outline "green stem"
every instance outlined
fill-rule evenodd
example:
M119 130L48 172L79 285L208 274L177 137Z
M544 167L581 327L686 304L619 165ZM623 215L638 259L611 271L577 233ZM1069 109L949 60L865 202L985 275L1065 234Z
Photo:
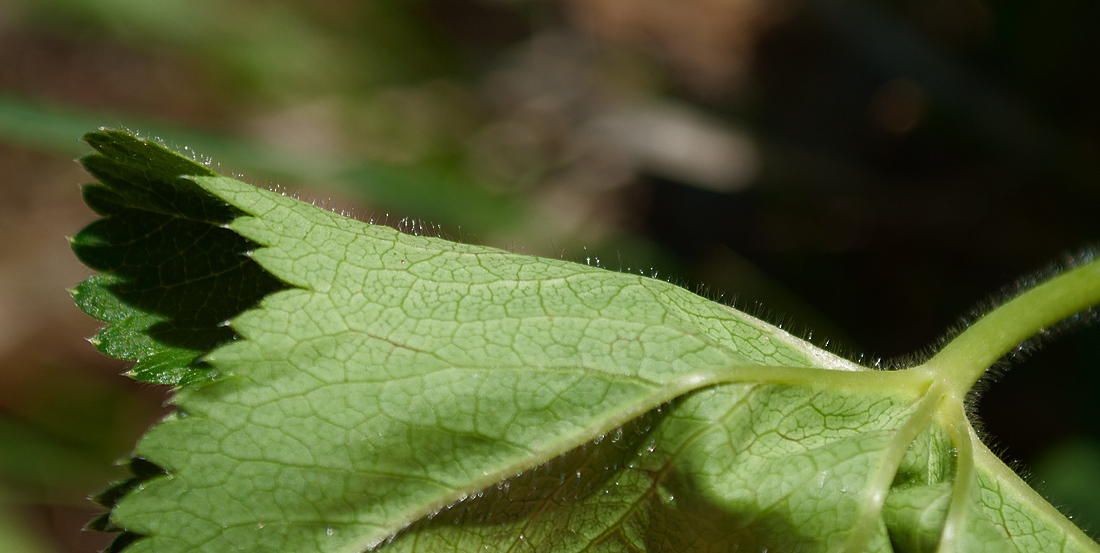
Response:
M962 332L926 363L915 369L929 372L937 379L945 383L954 394L964 395L991 366L1025 340L1054 324L1100 303L1100 258L1066 271L1033 287L987 314Z

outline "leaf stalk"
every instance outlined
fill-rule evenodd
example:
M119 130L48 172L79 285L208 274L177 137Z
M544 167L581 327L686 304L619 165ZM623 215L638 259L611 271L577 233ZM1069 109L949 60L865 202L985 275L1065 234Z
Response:
M1028 289L1021 294L994 309L964 330L928 361L913 370L931 373L932 377L945 383L954 394L963 397L998 360L1015 350L1028 339L1047 330L1051 326L1100 304L1100 259L1094 259L1069 269Z

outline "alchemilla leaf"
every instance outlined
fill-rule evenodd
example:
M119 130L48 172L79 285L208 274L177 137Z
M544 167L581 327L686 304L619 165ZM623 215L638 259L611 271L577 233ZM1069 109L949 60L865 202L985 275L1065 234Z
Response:
M176 385L175 413L146 433L133 454L141 473L100 496L111 510L94 527L122 532L113 549L129 553L220 552L346 553L368 551L766 551L841 552L1100 551L1099 546L1045 502L981 443L964 414L963 399L981 373L1027 336L1100 301L1100 262L1085 262L1009 302L974 325L927 363L904 371L876 371L846 361L743 313L650 278L398 232L357 221L211 172L206 166L123 132L104 130L85 137L98 152L82 161L99 182L85 186L87 203L104 216L72 239L75 251L89 266L102 272L73 289L78 305L107 325L94 342L108 355L135 361L134 378Z

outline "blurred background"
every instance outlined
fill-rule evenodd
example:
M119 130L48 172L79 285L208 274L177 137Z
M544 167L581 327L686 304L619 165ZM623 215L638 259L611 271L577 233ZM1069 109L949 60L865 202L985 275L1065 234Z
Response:
M737 306L865 363L897 364L926 348L998 290L1100 241L1100 4L1086 0L676 0L274 0L0 0L0 335L0 544L17 553L88 552L104 547L110 537L79 530L95 511L84 498L121 474L112 464L164 410L168 389L129 382L123 364L101 357L86 341L98 324L74 308L65 290L91 274L74 259L64 239L95 218L81 203L77 185L89 179L73 159L89 151L78 137L100 126L124 127L212 158L223 171L359 217L418 232L657 276ZM995 450L1016 461L1034 485L1087 529L1100 529L1100 325L1079 325L1012 367L982 396L978 408Z

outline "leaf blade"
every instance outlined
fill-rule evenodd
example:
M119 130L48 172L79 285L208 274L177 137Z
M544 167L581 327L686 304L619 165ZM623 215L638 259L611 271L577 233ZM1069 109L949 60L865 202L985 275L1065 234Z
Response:
M98 344L109 354L137 361L133 376L178 385L176 414L148 432L134 453L155 469L110 492L111 516L97 527L123 530L115 549L135 552L266 550L336 552L376 548L424 552L467 546L553 550L728 550L733 547L830 551L1027 550L1037 544L1077 551L1099 550L983 448L964 418L955 367L873 372L813 347L768 324L659 280L425 237L361 223L213 173L152 143L117 132L89 134L88 142L102 152L84 160L101 182L84 188L88 202L106 217L73 238L74 250L93 267L106 271L74 289L74 298L90 315L109 323ZM1016 519L989 505L989 492L1012 502ZM1026 526L1039 542L1019 537Z

